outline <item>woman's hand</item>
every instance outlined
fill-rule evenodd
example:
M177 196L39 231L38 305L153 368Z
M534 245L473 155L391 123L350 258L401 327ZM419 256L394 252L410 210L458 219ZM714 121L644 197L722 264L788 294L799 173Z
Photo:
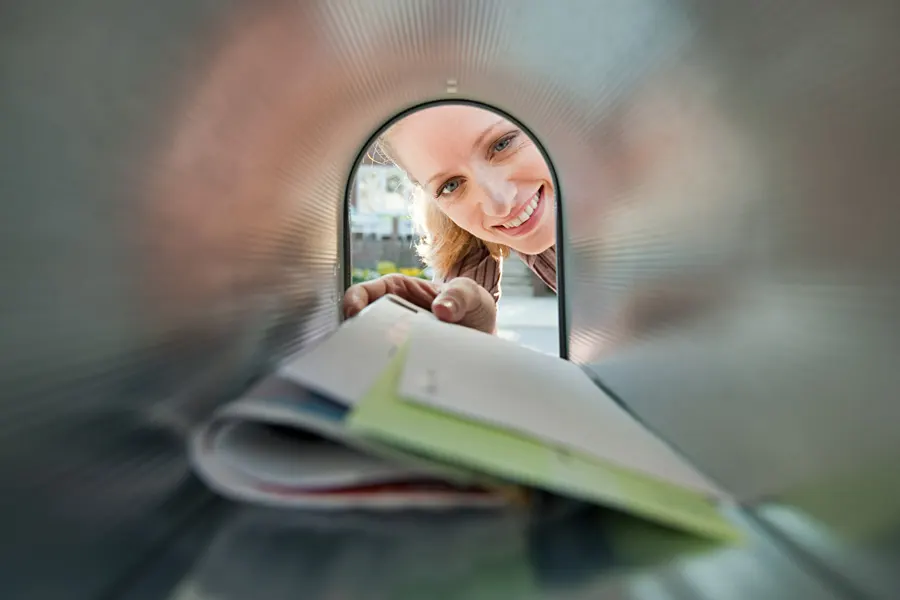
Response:
M489 333L494 333L496 328L496 305L490 293L471 279L462 277L440 284L417 278L398 274L390 274L375 280L352 285L346 292L342 304L345 317L353 317L370 304L387 294L394 294L424 309L430 310L439 320L461 325Z

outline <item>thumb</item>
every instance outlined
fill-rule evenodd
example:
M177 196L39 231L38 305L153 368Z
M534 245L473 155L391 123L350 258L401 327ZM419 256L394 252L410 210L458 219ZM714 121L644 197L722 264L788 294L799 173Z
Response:
M472 279L461 277L452 280L442 286L432 305L432 312L440 320L461 325L489 333L493 333L496 325L496 305L490 293Z

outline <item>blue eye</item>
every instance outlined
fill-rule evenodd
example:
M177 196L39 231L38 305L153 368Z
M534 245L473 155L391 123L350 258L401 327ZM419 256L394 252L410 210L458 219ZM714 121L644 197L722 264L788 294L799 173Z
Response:
M507 149L513 140L514 136L510 136L500 140L493 145L492 151L496 153L502 152Z
M449 180L441 187L439 191L439 195L448 195L453 193L460 187L461 183L457 177L453 179Z

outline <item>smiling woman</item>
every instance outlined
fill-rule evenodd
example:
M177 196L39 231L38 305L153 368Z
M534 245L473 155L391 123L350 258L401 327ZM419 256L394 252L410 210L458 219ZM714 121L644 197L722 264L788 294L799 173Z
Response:
M375 142L379 153L401 169L412 183L412 213L418 236L416 248L423 263L435 271L433 283L392 275L385 280L352 286L345 299L345 312L349 317L383 293L399 293L432 309L437 317L491 332L495 330L496 304L501 294L502 261L514 252L551 289L556 292L556 198L552 171L534 141L516 124L490 110L466 104L437 105L411 113L389 127Z

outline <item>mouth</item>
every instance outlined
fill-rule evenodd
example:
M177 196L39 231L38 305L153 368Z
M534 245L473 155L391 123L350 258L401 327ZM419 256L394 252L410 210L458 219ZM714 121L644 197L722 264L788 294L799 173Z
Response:
M504 234L514 236L523 235L531 231L538 223L543 212L545 195L545 186L541 185L537 191L527 203L523 206L515 217L504 223L499 225L493 227Z

